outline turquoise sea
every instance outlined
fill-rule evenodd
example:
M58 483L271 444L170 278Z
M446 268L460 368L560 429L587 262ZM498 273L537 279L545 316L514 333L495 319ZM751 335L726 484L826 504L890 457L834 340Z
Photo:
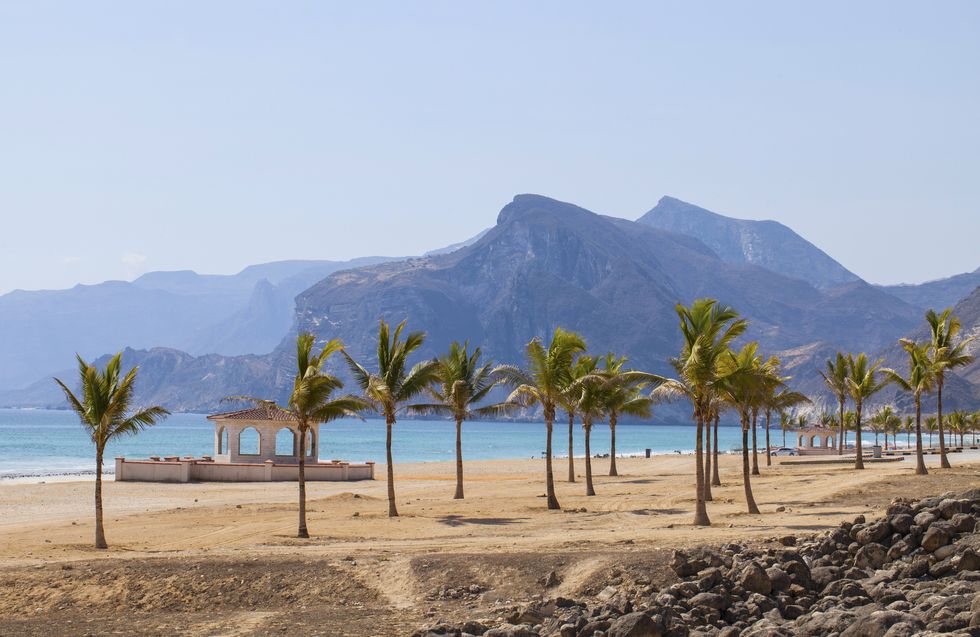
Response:
M73 412L49 410L0 410L0 479L15 477L94 474L94 447ZM213 427L203 414L173 414L166 421L139 434L111 444L106 453L110 472L113 457L143 458L153 455L203 455L213 453ZM463 452L466 459L498 459L542 457L545 446L545 430L542 423L472 421L463 424ZM340 420L321 426L320 458L384 462L385 429L383 420ZM453 422L441 420L402 420L395 425L393 451L396 462L448 461L454 459L455 437ZM621 424L617 428L617 452L621 455L642 454L648 447L656 453L688 452L694 447L694 429L692 425ZM590 443L593 454L609 453L609 431L607 426L595 425ZM720 427L719 449L728 451L740 445L740 428ZM555 454L561 456L567 452L567 421L558 421L555 433ZM581 427L576 425L575 454L583 454L583 444ZM781 444L781 433L773 430L773 444Z

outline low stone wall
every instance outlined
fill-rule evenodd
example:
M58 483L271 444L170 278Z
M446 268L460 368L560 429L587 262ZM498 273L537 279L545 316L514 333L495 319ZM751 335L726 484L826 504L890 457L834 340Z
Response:
M115 461L115 481L178 482L249 482L272 481L298 481L298 464L277 464L271 461L260 463L230 463L199 459L159 460L127 460L119 456ZM343 462L311 463L305 466L305 477L307 481L349 481L374 479L374 463L354 464Z

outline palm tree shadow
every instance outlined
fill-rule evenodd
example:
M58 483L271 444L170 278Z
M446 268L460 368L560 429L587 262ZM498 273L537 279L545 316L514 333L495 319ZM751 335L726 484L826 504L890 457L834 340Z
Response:
M504 518L500 517L484 518L471 518L461 515L452 514L446 515L437 520L442 524L453 527L458 527L468 525L506 525L515 524L528 518Z
M643 509L636 509L629 512L635 515L668 515L684 513L686 512L685 510L673 508L660 509L648 508Z

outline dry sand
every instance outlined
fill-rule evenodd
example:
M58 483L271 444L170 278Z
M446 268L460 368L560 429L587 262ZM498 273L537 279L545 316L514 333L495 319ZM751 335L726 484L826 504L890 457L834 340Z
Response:
M776 536L821 531L860 513L874 515L896 496L921 496L980 486L980 454L952 454L953 470L938 470L936 457L929 457L930 476L912 476L914 460L871 465L862 473L837 465L788 466L777 459L752 481L761 515L745 514L739 457L722 457L722 487L714 489L710 528L692 528L693 457L665 456L619 460L620 477L607 477L608 460L595 460L597 497L584 497L584 460L577 459L578 483L566 483L566 461L556 462L557 491L564 511L547 511L543 496L543 460L485 461L466 464L466 500L452 500L455 467L449 462L395 466L400 518L388 519L384 481L309 484L309 540L296 540L296 483L194 484L105 483L107 551L93 550L92 481L0 484L0 634L55 635L114 634L261 635L288 630L325 635L402 635L435 618L500 614L494 603L524 600L535 594L581 596L596 592L621 569L640 569L658 585L672 578L664 566L671 548L735 540L772 541ZM476 584L480 592L448 600L440 589L465 589ZM547 588L539 581L553 569L561 582Z

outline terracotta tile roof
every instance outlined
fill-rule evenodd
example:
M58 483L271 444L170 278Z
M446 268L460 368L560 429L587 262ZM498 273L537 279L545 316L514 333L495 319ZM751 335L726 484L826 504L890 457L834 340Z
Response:
M230 412L211 415L206 418L211 420L224 419L231 420L265 420L287 422L295 422L296 420L292 413L277 406L273 405L259 405L251 408Z

